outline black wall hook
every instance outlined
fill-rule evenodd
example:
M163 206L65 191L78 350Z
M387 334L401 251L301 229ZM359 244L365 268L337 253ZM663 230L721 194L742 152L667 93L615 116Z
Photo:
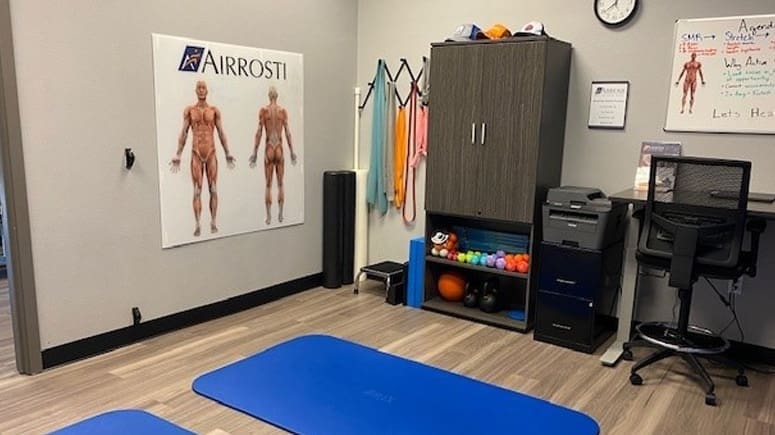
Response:
M133 167L135 160L135 156L131 148L125 148L125 166L127 170L131 169Z

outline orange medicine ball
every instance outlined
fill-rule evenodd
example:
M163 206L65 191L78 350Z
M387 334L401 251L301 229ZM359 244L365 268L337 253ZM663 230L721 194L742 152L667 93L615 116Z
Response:
M438 280L438 289L439 293L443 299L454 302L461 301L464 297L466 282L465 278L461 274L454 272L446 272L441 274Z

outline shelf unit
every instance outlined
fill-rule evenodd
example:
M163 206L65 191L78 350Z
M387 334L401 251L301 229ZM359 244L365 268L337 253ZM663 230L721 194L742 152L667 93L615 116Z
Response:
M504 270L465 263L458 262L430 255L426 255L425 259L429 262L441 264L450 267L478 271L498 275L523 279L528 280L529 275L525 273L512 272Z
M486 313L477 308L472 308L466 307L459 303L446 301L438 297L423 302L423 308L427 310L449 315L498 327L522 332L526 330L527 326L526 322L509 317L506 311L500 311L496 313Z
M441 43L431 45L431 56L436 74L430 75L431 87L436 90L431 98L428 125L428 153L425 185L426 241L430 241L434 232L456 225L472 229L471 233L485 231L526 237L528 243L512 253L524 252L530 254L530 270L524 274L453 261L430 255L430 244L426 245L424 300L423 308L504 328L526 332L532 328L538 270L541 261L537 244L542 238L542 207L549 189L560 185L571 56L571 44L548 37L514 38L485 44ZM470 282L496 278L504 312L488 313L439 298L436 279L445 271L454 270L465 275ZM524 321L512 319L505 313L509 310L524 311ZM487 251L503 240L493 236ZM475 247L461 250L486 251Z
M532 321L529 317L533 305L530 297L531 274L533 267L526 273L512 272L484 266L458 262L430 255L431 245L426 245L425 268L425 287L423 308L428 310L511 330L525 332L532 328ZM443 273L452 270L462 273L468 281L480 284L491 278L497 278L502 309L494 313L483 312L477 307L472 308L466 307L460 302L450 302L441 298L437 290L438 277ZM468 230L502 236L493 239L505 238L509 240L524 239L532 240L532 225L487 219L465 217L438 213L426 213L426 240L430 240L433 232L441 228L452 228L462 232L457 236L461 238L461 243L467 243L466 234ZM507 311L520 310L525 313L525 320L519 320L509 317ZM490 252L503 248L510 253L517 252L509 246L493 246ZM532 258L531 244L527 243L525 250Z

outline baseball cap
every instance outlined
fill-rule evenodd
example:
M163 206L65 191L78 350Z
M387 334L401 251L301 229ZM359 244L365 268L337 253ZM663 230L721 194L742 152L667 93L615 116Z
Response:
M480 31L477 35L477 39L500 39L512 36L510 30L503 25L498 23L499 24L495 24L483 32Z
M464 24L459 26L458 26L452 35L445 40L448 41L468 41L477 39L477 35L482 31L476 24Z
M541 22L537 21L531 21L523 26L520 30L515 33L514 36L539 36L546 35L545 31L544 26Z

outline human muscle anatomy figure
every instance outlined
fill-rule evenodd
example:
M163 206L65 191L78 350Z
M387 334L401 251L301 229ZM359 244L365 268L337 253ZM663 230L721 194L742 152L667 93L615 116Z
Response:
M681 109L680 113L683 114L685 109L687 93L690 93L689 113L692 113L697 85L697 74L699 74L702 85L706 85L705 84L700 62L696 61L697 54L692 52L690 61L684 63L683 68L675 84L677 86L679 85L681 78L685 75L683 86L683 92Z
M176 174L180 169L181 155L186 143L189 130L193 133L192 143L191 172L194 190L193 201L193 209L196 222L194 236L200 236L201 197L204 177L206 176L210 195L211 233L217 233L216 219L218 202L217 189L218 164L214 136L215 129L217 131L219 140L225 151L227 164L230 169L235 167L235 159L230 153L222 124L221 114L218 108L207 103L208 88L204 81L198 81L196 85L197 102L193 105L186 107L183 113L183 126L178 139L177 151L170 163L171 171Z
M278 215L278 221L283 222L284 190L284 153L282 145L282 136L284 132L287 141L292 163L296 163L296 155L293 149L292 135L289 129L287 111L281 106L277 104L278 93L275 87L270 87L268 92L269 104L260 109L258 115L258 127L255 137L254 149L250 159L250 166L255 167L257 163L257 154L264 131L266 132L265 141L265 152L264 165L266 182L265 187L266 224L271 224L271 211L272 197L271 190L273 177L276 173L278 193L277 199L279 208Z

